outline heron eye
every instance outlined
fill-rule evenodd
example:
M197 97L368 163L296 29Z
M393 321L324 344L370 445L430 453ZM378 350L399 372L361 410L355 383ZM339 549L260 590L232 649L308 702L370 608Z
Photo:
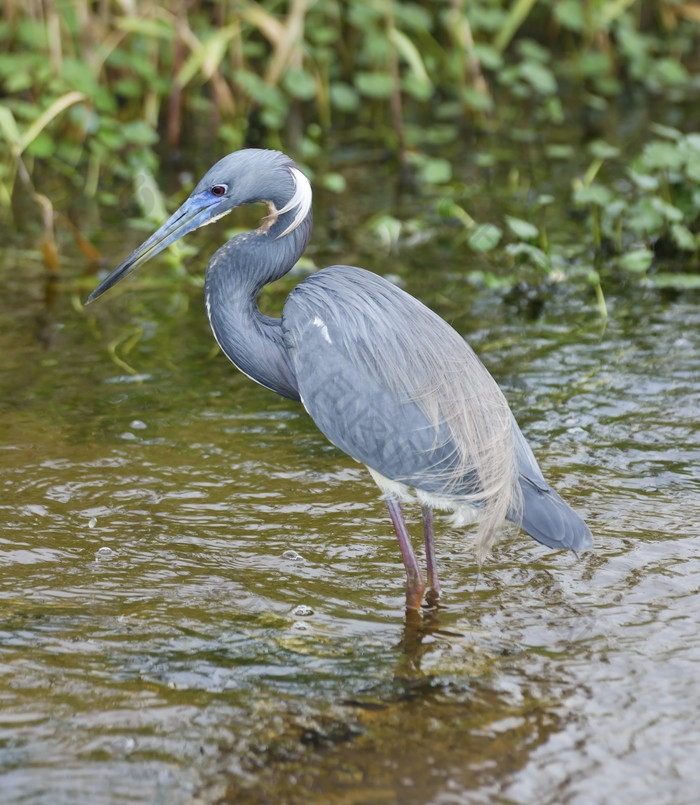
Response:
M220 184L212 187L210 191L212 195L217 196L215 197L220 197L225 195L227 191L227 186Z

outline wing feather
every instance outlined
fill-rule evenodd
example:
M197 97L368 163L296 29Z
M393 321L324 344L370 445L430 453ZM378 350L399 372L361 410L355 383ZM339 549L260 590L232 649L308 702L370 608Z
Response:
M349 266L332 266L311 276L290 294L282 318L283 335L294 367L303 404L324 434L342 450L387 478L427 492L458 499L483 509L479 551L486 553L506 515L519 519L520 497L516 466L514 421L502 392L468 344L442 319L400 288L370 272Z

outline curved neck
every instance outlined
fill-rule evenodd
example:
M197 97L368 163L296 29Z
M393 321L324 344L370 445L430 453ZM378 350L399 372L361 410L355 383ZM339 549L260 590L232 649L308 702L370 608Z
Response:
M300 400L295 374L284 343L280 319L261 314L257 304L257 297L262 287L285 275L295 264L307 247L313 222L311 213L291 232L277 239L289 224L288 213L281 216L268 227L238 235L221 247L212 258L207 268L205 283L205 301L211 328L221 349L237 368L253 380L285 397Z

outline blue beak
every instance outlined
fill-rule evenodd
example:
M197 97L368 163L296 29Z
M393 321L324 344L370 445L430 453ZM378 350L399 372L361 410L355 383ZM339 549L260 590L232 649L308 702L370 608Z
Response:
M200 193L189 197L182 205L160 228L108 275L88 297L85 304L92 302L130 273L151 258L188 233L216 219L219 215L214 208L220 205L221 199Z

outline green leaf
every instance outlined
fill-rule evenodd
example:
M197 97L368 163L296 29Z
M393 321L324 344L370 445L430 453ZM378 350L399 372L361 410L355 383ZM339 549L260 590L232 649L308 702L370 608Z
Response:
M603 140L594 140L589 144L588 149L589 153L594 157L604 160L616 158L620 155L620 149L607 143Z
M699 245L695 237L685 225L678 223L674 223L671 227L671 235L675 244L679 250L693 252L697 250Z
M286 108L283 106L265 106L261 112L260 118L264 126L274 131L280 130L284 127L286 118Z
M685 171L688 178L693 182L700 183L700 134L695 133L687 135L678 145L683 155L685 162Z
M604 77L608 77L611 70L611 60L608 54L598 51L585 51L580 55L579 66L582 75L587 78L600 79ZM581 7L581 3L577 0L574 5Z
M191 53L177 75L177 79L183 88L197 75L208 81L213 76L226 54L230 41L240 33L237 25L231 25L220 29L212 34L195 49Z
M687 178L691 181L696 183L700 183L700 156L694 160L687 163L686 167L686 171Z
M38 158L47 158L51 156L55 153L55 141L45 131L41 131L37 136L27 147L27 153Z
M517 41L516 48L520 56L524 61L546 63L551 59L550 50L544 47L533 39L524 38Z
M618 262L618 266L622 269L634 273L643 273L647 271L652 264L653 254L650 250L644 248L637 249L619 257Z
M554 94L557 90L557 82L551 70L547 66L534 61L521 63L519 70L520 77L529 83L534 90L544 95Z
M452 174L452 165L448 160L441 158L428 158L423 163L420 170L423 181L430 184L443 184L450 181Z
M117 16L115 23L117 28L129 33L139 34L148 40L161 38L170 41L174 40L175 36L174 18L169 17L161 19L155 18L133 15Z
M78 59L65 59L62 65L61 76L71 88L82 92L86 95L92 97L97 94L99 87L97 77L92 70L86 69L85 62Z
M347 12L349 22L359 30L364 31L370 29L376 21L381 21L382 15L382 8L380 4L363 2L361 3L349 3Z
M552 95L546 99L545 107L547 114L546 119L551 122L557 125L563 123L565 118L564 109L560 99L557 95Z
M236 81L250 98L265 106L284 110L287 106L287 101L281 90L277 87L271 86L253 72L241 69L234 72L234 77Z
M355 89L348 84L341 82L331 84L330 91L331 104L340 111L350 113L358 110L360 103L359 95Z
M685 136L683 140L683 144L688 146L700 154L700 133L692 133Z
M358 72L355 76L355 84L359 92L366 97L380 99L385 99L391 96L393 89L393 80L391 74L387 72Z
M519 239L527 241L537 239L539 235L539 229L529 222L518 218L506 215L505 218L508 225L511 230Z
M114 93L122 100L127 98L132 99L142 99L144 91L142 81L132 76L130 76L118 80L114 82Z
M403 28L420 32L429 31L433 29L435 22L435 16L428 10L421 7L420 5L412 3L395 3L393 9L397 23Z
M666 273L658 273L649 278L650 283L657 288L674 288L684 290L700 290L700 274Z
M309 101L313 99L316 94L316 83L312 75L302 68L300 69L290 69L285 71L282 82L284 87L291 96L303 101Z
M579 33L583 32L585 28L584 4L577 0L561 0L553 4L552 10L556 19L563 28Z
M658 136L677 142L683 138L682 132L675 128L657 123L650 123L649 130Z
M19 148L19 144L21 136L12 112L8 107L0 105L0 130L8 143L13 146Z
M145 146L151 145L158 141L158 136L151 126L143 120L135 120L121 126L121 132L126 141L134 145Z
M575 154L576 152L573 146L566 144L558 144L554 143L545 145L545 152L548 158L552 159L567 160L571 159Z
M317 45L335 46L338 40L338 32L336 28L329 24L330 25L310 25L307 31L310 41Z
M651 201L652 207L655 210L669 222L678 223L682 221L684 216L681 210L669 203L658 197L654 197Z
M576 204L598 206L602 207L610 203L613 198L612 192L606 187L602 185L593 183L592 185L577 187L573 194L573 199Z
M409 73L402 76L401 83L402 90L412 97L419 101L427 101L433 96L433 87L432 83L426 83L420 80L413 73Z
M503 58L501 53L491 45L484 43L475 43L473 50L480 64L485 68L489 70L498 70L503 64Z
M124 146L125 141L120 131L106 126L98 130L96 137L99 143L103 145L108 149L112 151L117 151Z
M507 18L506 12L498 6L475 3L470 6L469 13L469 20L471 25L472 31L481 31L498 32L503 28Z
M646 192L652 192L658 189L660 182L658 178L652 175L639 173L630 168L627 169L627 174L639 190Z
M471 230L476 227L474 219L458 204L451 198L443 196L437 200L436 208L438 213L443 219L455 219L464 225L466 229Z
M660 141L653 141L644 147L641 157L641 161L644 166L650 169L675 171L680 169L683 164L683 156L677 145L678 144Z
M321 183L323 187L331 192L338 194L344 192L346 188L346 179L342 174L335 172L327 172L321 178Z
M492 111L494 107L493 97L488 93L483 92L471 86L462 89L461 96L464 104L472 109L479 111Z
M499 242L502 236L502 230L498 227L492 224L480 224L470 236L468 240L468 244L474 251L481 252L486 252L492 250Z
M688 80L688 72L682 63L677 58L662 58L652 61L651 68L647 78L652 85L657 83L663 86L674 85L684 85Z
M618 198L613 200L608 204L606 204L603 211L604 215L604 219L615 221L621 217L628 207L627 201L623 199Z
M516 258L523 258L528 261L534 263L535 266L542 269L549 270L551 266L550 261L546 254L541 249L526 243L517 243L506 245L506 252Z
M664 227L664 220L660 213L655 208L651 200L647 198L643 198L633 205L626 218L626 225L631 231L643 236L656 235L660 233Z

